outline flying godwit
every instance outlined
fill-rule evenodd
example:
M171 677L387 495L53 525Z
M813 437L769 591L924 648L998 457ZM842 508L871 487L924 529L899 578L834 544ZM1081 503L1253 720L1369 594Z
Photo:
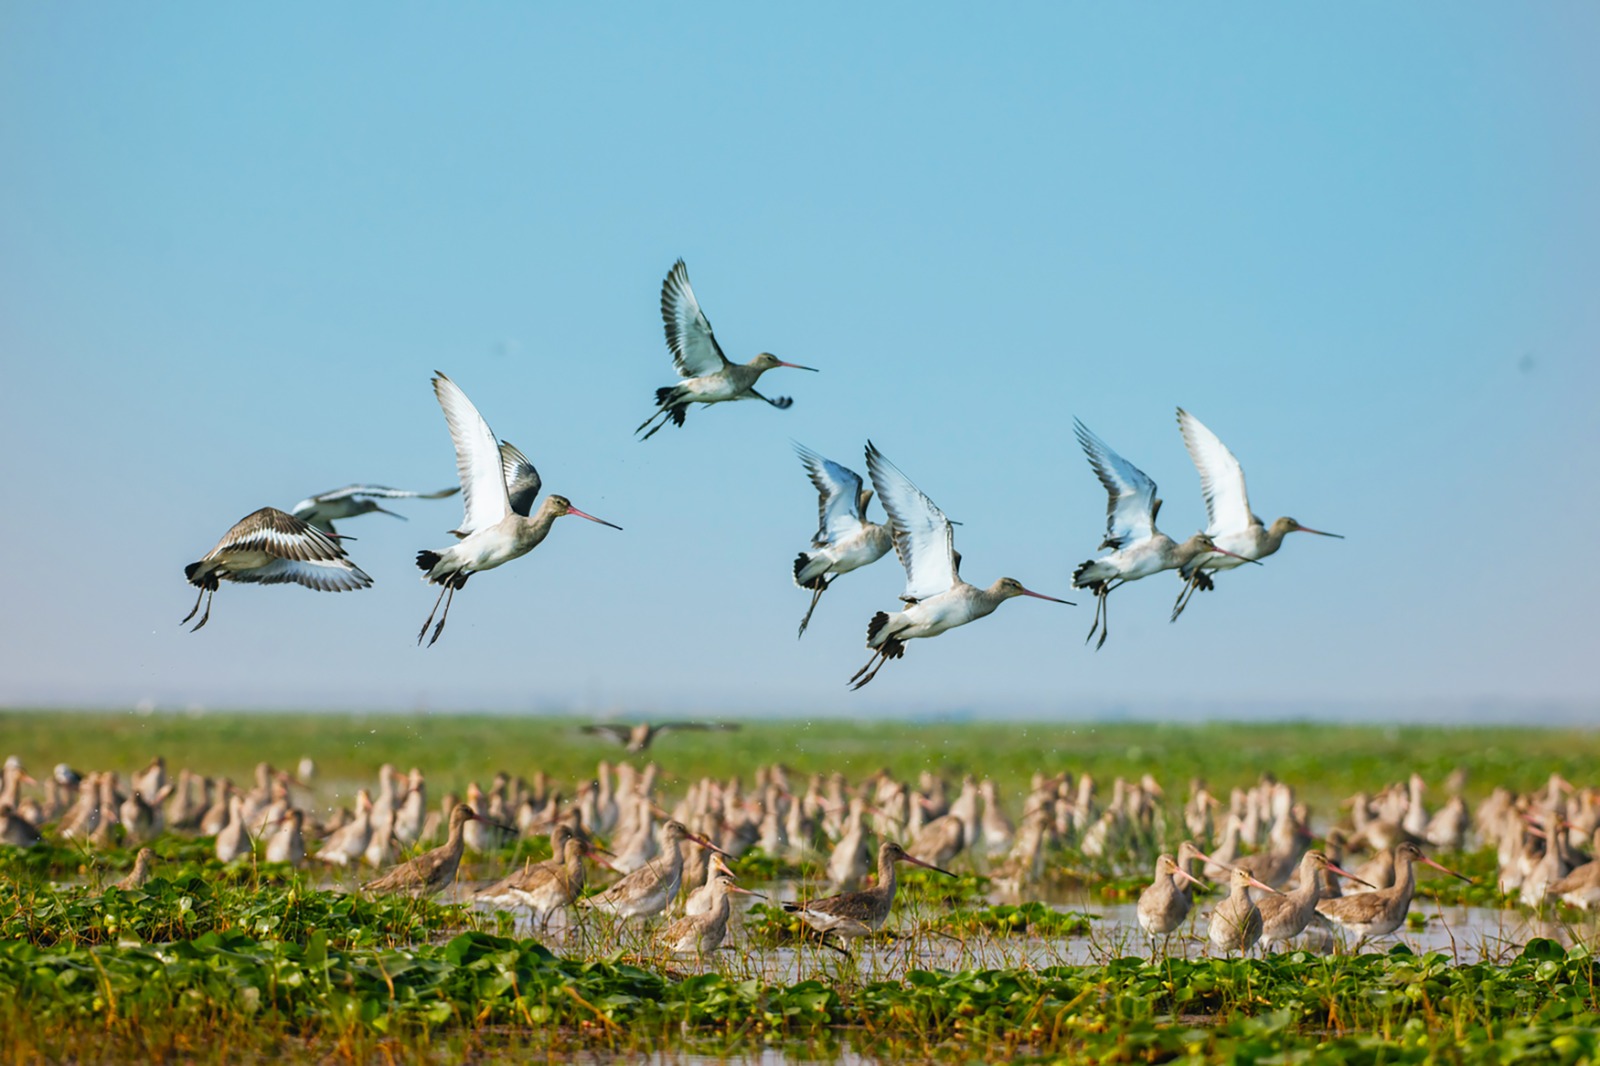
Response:
M874 492L863 487L862 479L857 473L796 443L795 449L819 495L819 527L812 539L812 550L799 553L794 565L794 580L797 585L812 592L811 603L799 627L798 636L802 636L822 594L837 576L873 563L887 553L894 543L888 523L868 522L865 511Z
M656 389L657 410L636 429L636 435L650 427L642 439L648 440L669 420L682 427L689 403L714 403L741 400L760 400L785 410L794 402L788 397L767 398L753 387L765 371L778 367L816 371L812 368L783 361L765 351L743 365L728 362L693 294L684 261L680 258L669 271L662 288L661 307L667 344L673 355L675 369L684 380L677 385Z
M373 512L383 513L406 520L404 515L385 509L377 500L410 498L435 499L448 497L460 491L459 486L431 492L396 489L381 485L354 484L309 497L299 502L292 510L294 516L328 534L336 533L332 522Z
M1366 939L1392 934L1404 922L1415 888L1414 863L1419 862L1471 883L1471 879L1426 857L1415 844L1406 841L1394 848L1396 879L1392 887L1318 901L1316 910L1332 922L1358 935L1357 950Z
M900 598L908 605L897 613L877 612L868 624L867 645L875 655L849 680L854 690L870 682L886 661L903 657L906 640L932 637L993 613L1003 601L1020 595L1060 603L1071 603L1028 590L1014 578L1001 578L985 590L964 582L959 575L960 555L954 550L952 524L942 511L869 441L866 452L869 475L891 519L896 552L907 574L907 585Z
M466 804L459 804L452 810L446 843L405 862L363 886L363 890L374 893L401 893L416 897L433 896L454 881L465 846L465 826L479 817Z
M842 940L869 936L881 929L891 911L897 888L895 865L902 861L934 870L947 876L956 876L948 871L913 857L897 842L886 840L880 846L878 854L878 877L874 887L803 903L786 902L782 905L786 912L798 914L809 926L821 934L824 944L831 937Z
M565 496L548 495L530 518L530 511L542 485L538 473L522 453L505 441L498 445L493 432L463 391L442 373L436 373L432 383L452 437L463 491L465 515L460 529L453 531L461 542L441 551L424 550L417 554L417 566L426 572L425 581L443 586L440 595L417 637L420 645L442 601L445 607L428 645L437 641L445 625L453 595L475 573L494 568L528 553L543 541L556 518L569 514L617 529L622 528L576 509Z
M342 546L301 519L267 506L238 521L202 559L185 567L186 580L201 590L193 608L179 624L187 623L200 610L201 598L205 598L205 612L191 631L204 627L209 618L211 599L221 580L266 584L293 582L321 591L345 591L369 587L373 580L349 560Z
M1291 517L1279 517L1268 527L1250 509L1242 465L1213 432L1182 408L1177 408L1177 417L1187 450L1199 474L1209 519L1206 532L1226 555L1206 554L1190 560L1179 569L1186 585L1175 604L1171 619L1176 620L1197 588L1211 588L1212 582L1205 572L1228 569L1275 554L1289 533L1302 532L1343 539L1342 535L1305 527Z
M627 752L636 754L647 750L659 735L668 731L734 731L740 728L739 723L712 721L671 721L653 724L644 722L634 724L620 723L593 723L579 727L585 734L607 736L624 745Z
M1082 563L1073 574L1073 587L1090 589L1096 597L1096 614L1086 641L1093 639L1097 628L1101 634L1095 650L1103 647L1108 635L1108 594L1122 585L1163 571L1182 567L1201 554L1216 552L1247 562L1253 562L1217 546L1207 533L1198 533L1179 545L1154 525L1162 502L1156 495L1157 485L1143 472L1109 447L1079 420L1074 420L1076 435L1098 479L1108 494L1107 534L1100 549L1113 549L1110 555Z

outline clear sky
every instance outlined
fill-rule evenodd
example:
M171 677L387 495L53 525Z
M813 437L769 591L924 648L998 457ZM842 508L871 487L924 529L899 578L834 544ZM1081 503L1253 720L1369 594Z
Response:
M0 702L747 713L1354 713L1377 706L1600 708L1593 533L1600 524L1600 8L1592 4L880 5L4 3L0 2L0 356L4 377ZM864 692L847 693L871 613L894 605L904 577L892 559L839 580L801 642L793 635L808 598L789 575L815 524L815 502L790 439L858 468L869 437L955 519L965 578L984 585L1005 574L1057 596L1103 537L1105 499L1071 436L1075 414L1161 485L1163 528L1181 538L1205 522L1198 484L1173 420L1177 404L1206 421L1244 462L1255 511L1346 534L1344 542L1297 536L1264 567L1229 573L1174 626L1166 618L1179 581L1166 574L1115 594L1106 649L1084 648L1092 610L1016 600L983 622L913 646ZM471 582L433 650L413 641L433 598L411 561L461 520L458 501L425 501L348 523L351 555L377 582L356 594L225 585L199 634L177 625L195 598L181 571L244 514L357 480L432 489L455 482L449 438L428 383L435 368L450 374L557 491L626 531L563 520L534 554ZM672 373L657 308L661 278L680 255L731 359L767 350L822 372L773 371L763 389L796 397L787 413L750 403L701 410L643 445L630 435Z

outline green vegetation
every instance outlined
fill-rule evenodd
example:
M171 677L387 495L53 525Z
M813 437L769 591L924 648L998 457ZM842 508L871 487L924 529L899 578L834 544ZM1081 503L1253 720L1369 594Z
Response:
M530 1058L638 1059L660 1048L721 1058L779 1049L804 1059L1248 1063L1600 1063L1600 995L1590 951L1539 938L1466 965L1444 954L1283 955L1251 960L1149 956L1143 935L1037 901L991 904L985 878L906 869L893 927L901 937L856 946L851 958L822 947L777 906L759 903L745 915L735 949L706 960L662 955L642 931L593 920L564 940L521 939L512 917L461 905L353 894L358 873L301 872L250 861L222 867L207 841L167 836L155 842L158 876L136 891L105 889L132 865L132 853L51 842L25 851L0 847L0 1062L526 1061ZM1174 802L1191 775L1225 789L1272 769L1331 817L1340 798L1418 770L1434 781L1463 766L1474 799L1498 784L1531 790L1553 772L1591 782L1600 744L1590 732L1341 729L1317 726L1134 726L866 725L832 722L751 724L735 734L672 734L654 752L669 783L707 774L725 778L779 758L799 774L837 769L856 779L881 766L908 777L923 769L988 774L1013 795L1035 770L1157 776ZM435 796L495 773L544 771L565 787L620 751L577 733L574 723L504 718L60 715L0 714L0 754L17 753L35 772L58 761L131 771L156 752L179 764L247 779L257 759L292 766L305 753L319 761L315 803L345 797L384 761L424 767ZM1432 922L1435 902L1500 907L1491 852L1446 857L1478 883L1435 877L1422 882L1412 924ZM1056 875L1101 900L1131 901L1145 881L1078 862ZM468 862L465 876L485 879L548 852L538 840ZM795 865L750 852L736 865L752 883L801 875ZM1095 965L1066 965L1044 945L1088 942ZM1594 942L1593 919L1584 916L1581 941ZM927 945L949 968L929 969Z

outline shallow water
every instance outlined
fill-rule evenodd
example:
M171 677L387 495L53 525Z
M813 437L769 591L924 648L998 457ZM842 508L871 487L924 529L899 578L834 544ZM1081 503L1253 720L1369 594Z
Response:
M939 918L948 912L906 894L897 899L896 911L887 928L898 935L851 945L854 960L821 946L750 947L736 917L728 932L730 945L713 961L679 956L672 967L688 973L711 969L783 983L838 974L840 966L856 970L863 979L895 977L909 968L951 970L1103 964L1112 959L1129 956L1149 957L1153 946L1138 925L1135 904L1100 902L1080 893L1068 893L1050 903L1055 910L1095 916L1089 933L1070 936L971 934L960 937L938 930ZM1402 943L1415 953L1443 952L1458 964L1509 961L1533 938L1549 938L1567 947L1581 943L1600 952L1600 916L1586 915L1568 920L1569 911L1552 912L1542 917L1528 910L1436 905L1414 899L1409 923L1400 932L1359 946L1363 952L1385 952ZM518 916L516 936L537 935L556 950L629 951L655 956L645 928L602 918L577 924L558 916L547 931L537 931L527 916ZM1193 959L1213 953L1205 937L1212 900L1198 899L1186 926L1156 950ZM1356 942L1339 931L1313 929L1295 941L1291 948L1323 953L1355 950ZM793 900L798 892L794 881L760 886L774 900ZM981 902L998 903L1018 901L997 895Z

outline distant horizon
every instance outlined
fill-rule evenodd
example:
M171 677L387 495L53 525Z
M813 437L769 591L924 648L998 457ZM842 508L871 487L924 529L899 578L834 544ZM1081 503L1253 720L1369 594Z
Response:
M1364 701L1357 703L1326 701L1236 701L1227 705L1197 701L1048 709L891 707L876 709L871 721L944 723L1034 724L1038 723L1186 725L1237 723L1382 726L1504 726L1600 730L1600 705L1584 700L1496 700L1460 701L1423 699L1406 701ZM687 719L740 721L815 719L836 722L856 717L846 710L787 708L752 710L727 707L637 709L565 707L457 706L453 707L325 705L176 704L142 701L131 704L80 702L0 702L0 714L65 713L128 714L136 716L201 717L212 715L325 715L337 717L530 717L595 721Z

